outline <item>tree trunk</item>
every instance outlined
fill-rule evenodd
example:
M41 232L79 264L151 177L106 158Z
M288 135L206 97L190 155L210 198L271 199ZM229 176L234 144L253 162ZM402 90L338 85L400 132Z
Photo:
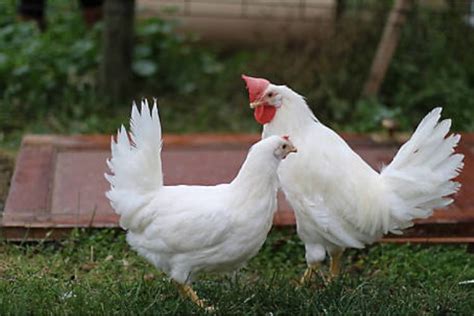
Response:
M100 81L102 92L113 100L118 100L128 95L132 75L131 66L133 46L134 22L134 14L135 0L106 0L104 4L104 20L102 62L100 72Z
M347 4L346 0L338 0L336 1L336 5L335 16L336 22L340 22L339 21L345 12L346 10Z
M405 16L408 10L411 8L412 0L396 0L387 20L384 30L382 38L378 46L370 71L369 77L365 84L362 94L364 96L374 96L378 94L393 56L398 43L401 31L401 28L405 21Z

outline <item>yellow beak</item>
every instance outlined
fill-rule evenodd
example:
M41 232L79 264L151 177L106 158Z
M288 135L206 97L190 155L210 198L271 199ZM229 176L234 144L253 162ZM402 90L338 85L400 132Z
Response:
M260 101L251 102L250 104L250 108L253 109L254 109L259 106L264 102L262 101L258 100Z

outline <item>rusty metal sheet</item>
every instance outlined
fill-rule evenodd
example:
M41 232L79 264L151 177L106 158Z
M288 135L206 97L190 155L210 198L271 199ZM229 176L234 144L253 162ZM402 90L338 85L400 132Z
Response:
M114 213L104 195L108 187L103 175L107 171L105 161L109 156L110 136L98 135L79 136L29 135L24 138L17 162L2 222L3 237L14 240L23 239L60 238L74 227L116 227L118 218ZM260 136L255 134L194 134L190 135L165 135L162 155L165 184L196 184L211 185L231 181L238 171L251 144L258 141ZM436 211L433 217L420 221L402 236L388 236L384 240L388 242L474 242L474 134L465 134L459 149L466 155L464 171L458 180L463 183L463 187L456 197L456 203L447 210ZM367 135L344 134L343 136L356 151L378 171L383 164L388 164L398 148L397 144L378 144ZM283 196L279 193L279 209L274 220L276 226L294 225L294 215Z

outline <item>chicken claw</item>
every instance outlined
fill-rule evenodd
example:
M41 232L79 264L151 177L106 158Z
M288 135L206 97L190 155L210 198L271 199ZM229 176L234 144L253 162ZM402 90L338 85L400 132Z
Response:
M320 266L319 262L314 264L312 264L308 265L308 266L300 280L299 285L302 286L303 286L309 282L313 278Z
M215 308L212 306L206 306L204 300L200 299L197 294L192 288L191 286L185 284L181 284L177 283L177 286L180 293L183 297L187 297L188 298L198 306L201 308L205 309L206 311L211 312L215 311Z

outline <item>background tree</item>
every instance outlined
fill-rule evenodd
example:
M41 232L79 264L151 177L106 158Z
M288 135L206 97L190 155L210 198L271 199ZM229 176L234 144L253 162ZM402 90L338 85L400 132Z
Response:
M102 62L100 72L100 80L102 91L104 94L114 100L120 99L128 94L132 75L131 67L133 47L134 31L134 14L135 0L106 0L104 4L104 20Z

